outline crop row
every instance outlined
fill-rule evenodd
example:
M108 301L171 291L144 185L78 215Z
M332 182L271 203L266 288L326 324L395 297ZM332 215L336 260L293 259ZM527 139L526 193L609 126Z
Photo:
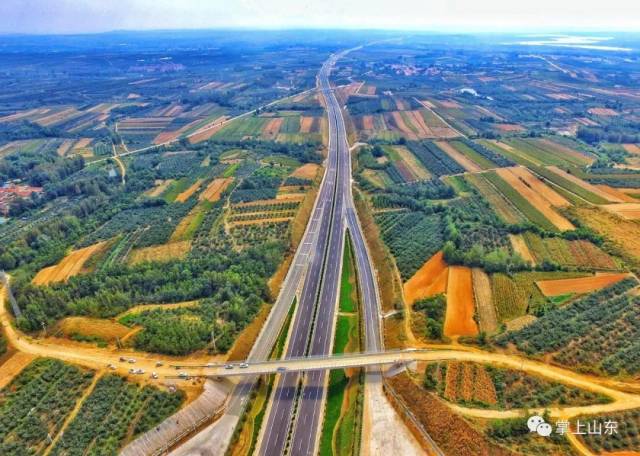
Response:
M407 145L411 151L430 172L438 177L444 175L461 173L465 171L462 167L439 148L432 141L424 141L420 142L408 142Z
M394 256L403 279L408 279L420 268L425 261L442 248L444 241L443 231L445 226L441 214L433 214L428 216L421 212L388 212L375 215L376 222L380 228L382 237Z

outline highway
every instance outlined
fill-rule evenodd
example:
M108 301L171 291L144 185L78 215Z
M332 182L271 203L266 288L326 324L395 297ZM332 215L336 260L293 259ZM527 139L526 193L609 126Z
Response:
M332 353L336 316L336 312L341 276L341 270L345 239L345 221L344 217L345 197L349 193L351 176L349 149L337 99L329 84L328 76L336 59L331 59L323 67L319 75L321 91L326 103L329 121L329 135L335 142L336 154L338 162L337 175L337 195L335 203L333 226L326 261L326 268L319 300L315 325L308 356L313 357ZM312 371L306 375L300 396L292 437L290 453L296 455L310 455L315 454L322 423L327 377L326 371Z
M312 321L328 239L335 192L336 168L337 161L334 153L329 153L327 165L312 215L273 308L252 349L248 358L249 362L263 361L269 357L301 283L303 287L292 324L293 331L286 356L291 357L303 355L310 335ZM213 426L204 430L205 435L198 435L192 444L188 443L170 453L175 456L224 453L229 444L234 430L248 402L257 377L248 377L235 387L228 404L226 412ZM283 376L276 389L283 404L291 400L293 392L297 387L298 376L294 374L290 376Z
M343 202L341 195L345 179L344 158L339 155L339 142L331 125L335 120L329 111L329 137L327 179L327 189L332 188L334 192L328 192L321 202L327 206L322 223L316 253L306 276L300 306L297 310L287 348L286 358L300 357L308 353L323 354L332 346L335 306L340 276L340 267L344 243ZM267 414L262 441L260 443L258 453L265 455L276 455L284 453L290 426L296 409L296 400L300 378L299 372L282 374L276 381L272 398L272 405ZM317 421L319 414L316 405L317 398L312 385L324 385L324 372L319 372L307 377L300 398L300 410ZM319 82L323 92L329 89L326 74L333 62L330 58L323 66L319 75Z

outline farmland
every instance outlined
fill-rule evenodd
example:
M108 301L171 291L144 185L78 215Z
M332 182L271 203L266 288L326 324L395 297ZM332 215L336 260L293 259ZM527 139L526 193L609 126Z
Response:
M127 382L122 378L115 375L107 375L99 379L94 389L84 402L75 418L70 422L64 434L53 448L51 455L82 455L88 447L98 453L111 454L116 452L132 437L148 430L176 411L184 399L183 393L168 393L149 386L143 387ZM95 429L102 428L102 432L96 435Z
M477 407L503 409L523 409L546 407L557 405L584 405L609 402L609 398L573 387L553 382L518 371L473 363L455 362L429 364L425 371L424 385L444 398L455 403Z
M0 71L0 269L7 270L21 315L6 315L22 339L0 339L0 362L9 357L0 400L0 454L111 454L180 408L184 395L126 382L101 363L95 372L40 358L8 382L33 356L19 351L14 340L43 350L55 343L77 353L139 352L139 366L147 359L245 359L268 317L313 208L329 147L328 118L316 86L318 70L330 55L340 55L330 77L343 112L353 168L353 191L378 283L386 349L451 345L453 350L512 357L524 363L545 363L604 378L597 381L632 389L640 374L638 296L634 275L640 272L640 145L637 36L613 34L605 44L633 52L585 47L523 45L511 34L487 34L482 37L414 33L394 41L386 31L187 31L119 32L78 36L4 36ZM498 366L451 362L427 367L427 377L414 370L384 381L387 397L403 418L409 409L447 454L571 454L567 439L536 439L518 432L521 418L503 420L502 411L605 403L599 395ZM356 454L371 438L360 426L365 382L362 372L346 369L331 373L320 454ZM353 252L346 248L334 345L336 353L362 350ZM255 451L272 383L260 383L232 455ZM637 449L636 415L615 415L634 423L611 443L588 435L582 441L596 452ZM462 418L451 405L470 407L485 418ZM273 354L283 354L287 330L281 332ZM369 448L371 453L403 453L382 448ZM187 391L199 391L202 383L192 381Z
M638 365L633 347L635 335L639 330L637 323L637 315L638 310L637 297L625 293L637 285L637 280L630 278L582 298L564 307L550 311L530 325L518 331L497 337L498 344L513 342L521 350L530 354L553 353L553 357L558 363L614 374L620 373L637 374Z
M94 373L77 368L52 359L40 359L27 366L9 385L0 391L2 402L0 409L0 419L2 423L0 434L0 446L3 454L16 456L45 450L47 444L47 434L54 435L59 431L65 419L73 409L82 392L90 383Z

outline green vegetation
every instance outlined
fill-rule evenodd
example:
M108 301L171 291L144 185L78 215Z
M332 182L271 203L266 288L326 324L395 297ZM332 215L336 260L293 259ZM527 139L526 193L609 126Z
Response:
M375 219L380 229L383 239L396 259L397 265L403 279L408 279L420 268L425 261L442 248L444 241L444 219L440 213L426 215L422 212L387 212L376 214Z
M512 343L529 355L540 355L553 352L553 359L561 364L605 372L610 375L619 373L636 374L640 368L638 343L640 302L638 298L626 293L638 285L636 278L628 278L614 285L575 301L566 306L548 311L533 323L518 331L507 333L496 337L496 343L502 346Z
M88 387L94 374L92 371L83 370L56 360L41 358L31 363L6 387L0 391L0 453L9 456L19 456L40 452L47 446L47 434L55 436L81 396L84 389Z
M541 293L535 282L541 280L550 280L568 278L583 277L585 273L569 272L522 272L510 275L502 273L492 274L493 301L499 322L505 322L527 314L542 315L554 307L551 301Z
M531 169L549 181L588 201L589 202L595 204L606 204L608 201L598 195L593 193L586 189L544 167L539 166L531 167ZM564 165L561 167L567 169Z
M356 275L354 269L354 261L352 257L352 248L350 236L347 235L345 244L342 269L342 273L340 291L339 306L341 312L352 312L356 311L353 299L354 288L356 281Z
M435 296L416 301L413 305L413 311L420 312L424 315L425 323L425 336L429 339L438 340L442 338L446 307L446 299L443 293Z
M580 417L581 423L601 423L603 427L602 431L602 435L583 435L581 437L587 447L597 454L605 454L613 452L636 451L640 448L640 409L633 409L631 410L604 415ZM607 434L605 425L608 421L617 423L617 432Z
M128 439L146 431L177 411L184 399L183 392L167 393L150 386L140 387L135 384L126 382L124 378L114 375L106 375L99 380L91 394L83 403L77 415L67 428L64 434L50 453L54 456L71 455L84 455L87 448L91 448L95 454L115 454ZM101 429L98 434L95 429Z
M519 211L527 217L531 222L536 224L542 228L549 231L557 231L557 228L549 220L518 192L514 189L495 172L492 171L485 174L485 177L505 196L517 207Z

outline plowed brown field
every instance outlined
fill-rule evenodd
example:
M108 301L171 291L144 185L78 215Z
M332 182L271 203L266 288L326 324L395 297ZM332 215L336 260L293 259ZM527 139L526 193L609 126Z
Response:
M525 260L531 262L534 266L536 263L535 259L522 235L509 234L509 237L513 250L518 254Z
M473 318L474 312L474 299L473 292L472 273L470 268L459 266L451 266L449 269L449 276L447 290L447 306L444 327L444 336L452 336L475 335L479 332L477 325Z
M223 178L214 179L200 195L199 198L201 200L206 200L211 202L215 202L219 200L222 192L233 182L233 177Z
M203 179L198 179L197 181L188 188L179 194L177 196L175 200L175 201L180 202L182 203L186 201L199 189L203 181Z
M446 263L444 262L442 252L438 252L425 263L403 286L403 290L405 302L409 305L413 304L417 300L432 296L446 291L448 278L448 268Z
M589 277L541 281L535 282L545 296L555 296L570 293L586 293L601 289L613 284L626 278L629 274L623 273L618 274L602 274Z

